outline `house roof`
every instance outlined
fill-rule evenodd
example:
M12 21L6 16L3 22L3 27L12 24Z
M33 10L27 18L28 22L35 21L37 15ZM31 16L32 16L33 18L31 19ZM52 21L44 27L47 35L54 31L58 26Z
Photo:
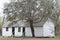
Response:
M12 21L7 21L6 18L4 20L3 27L29 27L30 26L29 23L24 20L23 21L21 20L16 23L12 23L14 24L10 26L8 26L11 22ZM47 18L43 19L41 22L37 23L34 23L33 26L36 27L42 27L47 20Z

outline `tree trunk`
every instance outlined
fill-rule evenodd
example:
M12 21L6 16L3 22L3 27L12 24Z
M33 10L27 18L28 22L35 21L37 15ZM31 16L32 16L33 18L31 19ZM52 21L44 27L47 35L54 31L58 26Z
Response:
M35 37L34 30L33 24L33 20L30 20L30 26L32 34L32 37Z

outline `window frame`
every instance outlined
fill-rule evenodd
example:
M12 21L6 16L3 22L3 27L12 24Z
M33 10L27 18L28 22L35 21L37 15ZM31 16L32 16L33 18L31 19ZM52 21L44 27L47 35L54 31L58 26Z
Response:
M8 31L8 27L6 27L6 31Z
M18 32L21 32L21 27L18 27Z

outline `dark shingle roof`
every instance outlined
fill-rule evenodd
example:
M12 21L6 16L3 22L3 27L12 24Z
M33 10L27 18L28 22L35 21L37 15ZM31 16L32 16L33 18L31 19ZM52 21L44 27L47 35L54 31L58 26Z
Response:
M11 22L12 21L7 21L5 18L4 21L3 27L29 27L30 26L29 23L28 23L25 21L23 21L21 20L15 23L12 24L14 25L8 26ZM46 18L41 21L41 22L33 24L34 27L42 27L47 20L47 18Z

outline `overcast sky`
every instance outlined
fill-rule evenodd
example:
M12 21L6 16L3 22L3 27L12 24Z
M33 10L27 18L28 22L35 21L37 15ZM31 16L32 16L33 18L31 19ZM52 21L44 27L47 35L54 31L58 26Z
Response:
M11 1L9 0L0 0L0 16L3 16L3 13L4 3L9 3Z

